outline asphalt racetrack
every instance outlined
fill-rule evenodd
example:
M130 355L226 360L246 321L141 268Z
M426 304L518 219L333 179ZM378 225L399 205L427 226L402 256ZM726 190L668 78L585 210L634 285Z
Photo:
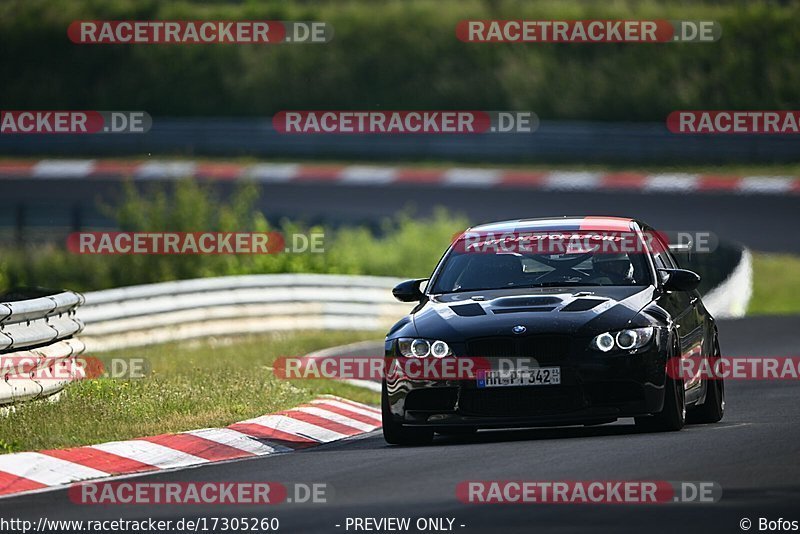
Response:
M437 206L443 206L455 213L465 214L474 224L508 219L570 215L607 215L639 218L662 231L709 231L724 239L738 241L756 251L800 253L800 241L791 229L800 226L800 216L796 195L674 192L645 193L618 191L543 190L508 187L477 187L403 184L379 185L328 183L321 181L263 184L258 207L271 219L277 221L283 218L338 224L376 224L400 210L409 208L417 215L428 215ZM0 197L8 206L25 206L25 225L38 226L69 225L78 211L85 226L96 226L111 223L100 215L96 204L99 199L110 205L121 193L121 181L98 178L86 179L43 179L31 180L7 178L0 181ZM231 192L236 185L229 182L215 182L215 186L224 194ZM3 225L13 226L14 221L8 219ZM163 183L153 179L148 185Z
M635 432L631 419L596 427L575 427L483 432L472 438L437 438L432 446L404 448L386 445L379 432L309 450L135 478L142 481L232 481L325 482L334 489L328 504L283 504L271 506L174 506L158 505L92 506L72 504L65 489L0 499L0 517L64 519L169 518L270 516L279 518L281 532L355 532L345 527L347 518L382 517L444 517L453 519L455 532L585 532L727 532L741 532L740 520L750 518L752 531L758 532L759 518L800 520L800 406L796 381L727 382L727 413L721 424L687 427L681 432L649 434ZM633 480L714 481L723 487L720 502L704 504L527 504L481 505L461 503L456 497L456 484L472 480ZM720 322L722 351L727 356L783 356L799 354L800 317L742 319Z

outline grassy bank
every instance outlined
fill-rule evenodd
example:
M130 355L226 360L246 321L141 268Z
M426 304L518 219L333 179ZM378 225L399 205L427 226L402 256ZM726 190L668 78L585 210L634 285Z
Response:
M186 0L159 2L155 0L12 0L0 3L0 43L3 71L11 74L0 85L0 99L6 109L55 109L145 110L154 116L268 116L285 109L436 109L533 110L543 119L662 120L670 111L682 109L792 109L800 76L795 57L800 41L796 23L800 10L798 3L653 0L643 2L566 0L558 2L510 0L342 0L317 2ZM334 27L335 38L325 45L92 46L71 44L66 27L74 20L249 20L326 21ZM481 44L460 42L454 28L463 19L670 19L719 21L723 37L716 43L600 44Z
M424 220L405 213L386 218L379 228L352 226L332 228L310 227L291 221L282 221L273 227L256 207L259 190L254 184L242 184L230 198L220 199L214 189L189 180L182 180L165 189L152 188L142 192L129 183L121 203L106 208L122 231L137 232L259 232L278 231L287 236L294 234L324 234L323 252L278 253L274 254L206 255L82 255L69 252L63 245L52 245L0 248L0 293L9 288L24 286L37 286L85 291L174 280L214 276L280 273L319 273L422 277L427 276L455 234L470 226L467 219L442 209Z
M800 256L784 254L763 254L755 253L753 257L753 293L748 309L748 315L767 314L783 314L800 313Z
M283 333L234 339L173 343L96 355L108 365L111 358L145 358L151 369L145 378L126 380L104 378L76 383L67 389L58 403L31 403L0 419L0 453L76 446L207 427L217 427L295 406L325 392L373 404L378 402L377 394L340 383L324 380L285 381L275 378L270 367L278 356L300 356L317 349L363 340L381 338L383 332L306 332L302 333Z

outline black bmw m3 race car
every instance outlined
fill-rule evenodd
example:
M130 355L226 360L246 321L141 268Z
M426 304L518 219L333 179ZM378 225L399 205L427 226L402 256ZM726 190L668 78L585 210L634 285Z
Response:
M390 444L419 444L430 442L435 434L468 434L480 428L504 428L561 425L592 425L612 422L623 417L634 417L637 427L651 431L676 431L687 423L712 423L721 420L725 408L723 380L687 377L668 372L669 362L689 357L712 361L720 356L716 325L697 292L700 276L679 267L665 237L639 220L610 217L575 217L508 221L473 227L454 240L429 279L408 280L392 290L398 301L418 303L410 313L391 328L385 340L386 358L397 362L461 360L484 362L470 375L432 377L387 372L382 389L383 434Z

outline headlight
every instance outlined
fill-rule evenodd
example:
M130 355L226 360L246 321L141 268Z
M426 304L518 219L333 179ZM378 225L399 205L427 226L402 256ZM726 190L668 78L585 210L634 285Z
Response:
M600 334L593 338L590 344L591 348L604 352L608 352L614 349L625 350L623 351L634 350L643 347L648 344L652 337L654 332L654 327L645 327L643 328L627 329L616 332L607 332Z
M592 341L592 347L603 352L608 352L614 348L615 340L613 336L609 333L604 333L595 337Z
M420 358L424 358L430 356L437 358L443 358L453 353L445 341L437 340L430 340L418 338L402 338L398 340L398 348L401 355L405 357Z
M427 340L421 339L415 339L411 344L411 352L413 356L419 358L423 358L428 356L430 352L430 344Z
M432 356L438 358L442 358L446 356L450 353L450 348L445 342L437 340L432 343L430 352Z

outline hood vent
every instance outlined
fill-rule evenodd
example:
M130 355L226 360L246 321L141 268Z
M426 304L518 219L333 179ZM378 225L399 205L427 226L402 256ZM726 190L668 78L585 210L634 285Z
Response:
M563 300L559 297L545 296L524 296L522 297L505 297L496 299L491 302L493 307L510 307L521 308L530 307L553 306L560 304Z
M492 310L494 314L521 313L534 312L549 312L554 310L556 306L539 306L537 307L528 307L500 308L496 308Z
M569 304L561 309L561 311L566 312L575 312L586 311L590 310L599 305L607 301L605 299L589 298L578 298L569 303Z
M486 313L483 309L481 305L477 303L470 303L449 307L458 315L464 317L470 317L486 315Z

